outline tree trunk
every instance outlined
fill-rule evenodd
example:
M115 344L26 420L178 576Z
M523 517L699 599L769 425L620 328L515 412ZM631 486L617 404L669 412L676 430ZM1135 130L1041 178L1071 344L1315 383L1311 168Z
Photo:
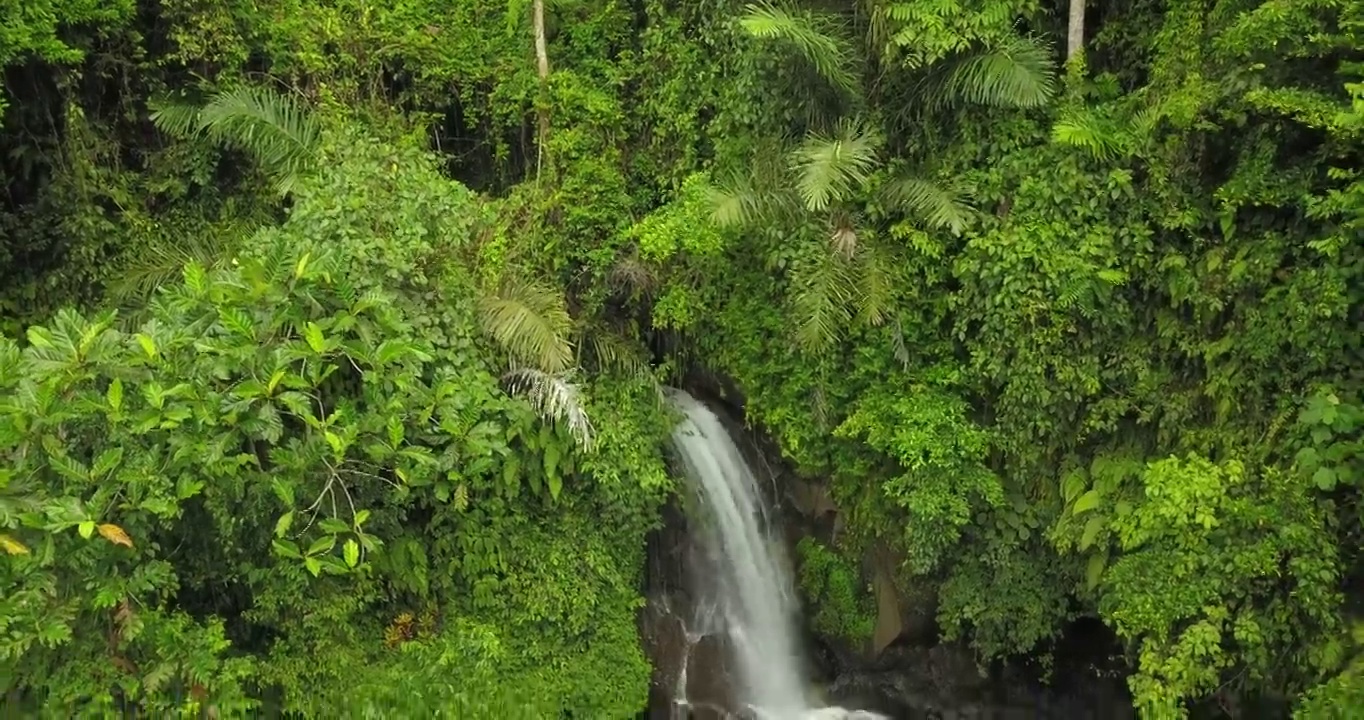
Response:
M539 99L538 120L537 155L537 176L543 160L544 148L549 130L549 118L545 95L550 68L548 59L544 13L544 0L533 0L533 24L535 48L541 93Z
M1085 0L1070 0L1069 9L1069 17L1067 41L1067 61L1071 60L1082 49L1084 40L1084 30Z

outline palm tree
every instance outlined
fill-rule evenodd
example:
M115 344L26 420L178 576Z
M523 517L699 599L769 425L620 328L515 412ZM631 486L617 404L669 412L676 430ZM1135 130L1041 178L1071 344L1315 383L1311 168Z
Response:
M800 142L785 151L785 163L776 166L764 159L747 176L730 180L717 194L713 220L722 225L754 228L778 226L802 228L795 235L822 236L828 241L825 251L808 255L791 270L792 305L798 317L796 336L801 346L814 351L831 343L856 314L874 326L882 321L896 281L895 248L861 230L864 200L874 199L878 206L899 211L928 229L959 234L965 229L973 212L969 199L954 183L932 180L924 171L893 171L883 137L858 110L865 105L859 63L865 62L844 29L853 24L848 19L769 3L749 5L739 24L754 39L779 43L804 62L834 90L848 98L855 113L835 119L828 128L812 128ZM1012 36L957 53L922 69L906 69L917 76L915 96L922 108L933 111L968 105L1016 108L1041 107L1052 98L1054 78L1049 46L1035 38ZM894 7L872 0L869 42L881 45L878 63L893 63L896 55L890 24L896 18Z
M151 120L162 132L184 139L203 141L240 151L253 159L271 180L281 198L290 194L301 180L315 169L322 129L314 116L292 97L261 87L243 85L214 93L201 105L178 99L153 103ZM245 223L233 223L219 231L203 235L148 240L108 290L111 299L124 304L132 312L159 287L180 277L181 269L192 262L211 269L227 261L233 241L249 233Z
M287 195L299 180L313 169L321 137L321 128L313 114L289 96L261 87L244 85L215 93L203 106L179 102L165 102L154 108L150 117L161 131L183 138L202 138L219 145L240 150L254 158L273 180L280 195Z

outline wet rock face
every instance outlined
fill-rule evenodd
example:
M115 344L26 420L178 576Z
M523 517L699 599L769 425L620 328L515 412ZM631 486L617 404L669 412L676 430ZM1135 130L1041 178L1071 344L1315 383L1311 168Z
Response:
M799 720L874 720L880 718L923 720L1087 720L1125 720L1134 716L1122 679L1112 676L1098 677L1077 666L1057 667L1058 688L1045 689L1018 671L1004 670L982 678L971 650L958 645L937 644L936 599L933 585L906 588L893 582L900 559L878 547L863 557L864 578L872 588L878 614L872 640L859 647L831 638L808 635L810 655L824 681L824 701L837 707L822 708ZM722 635L705 636L697 620L696 578L707 574L689 541L689 526L680 506L665 508L663 526L648 538L647 603L639 618L640 639L653 666L648 717L654 720L758 720L750 709L738 707L733 695L738 681ZM789 544L809 535L830 544L843 532L841 515L824 484L796 479L770 447L758 443L745 449L766 456L753 464L775 478L773 493ZM1058 647L1058 657L1075 655L1070 649ZM744 431L736 424L731 430L737 436Z
M1016 671L1004 669L983 678L969 649L958 645L941 644L934 646L899 646L888 649L872 669L844 669L829 687L828 693L832 702L875 710L897 720L1054 720L1126 720L1135 716L1121 683L1110 678L1090 678L1067 689L1044 688Z
M734 695L734 672L731 649L723 635L707 635L699 637L689 634L684 620L669 608L664 598L647 605L640 618L640 637L654 666L651 682L649 717L653 720L728 720L741 716L739 705Z
M698 564L696 549L691 547L686 518L678 507L671 505L664 510L664 525L648 539L647 601L638 618L637 625L642 646L653 667L648 717L652 720L729 720L737 716L736 687L732 653L723 634L706 634L698 621L699 598L693 587L696 573L706 571Z
M709 717L702 710L709 708L715 711L731 713L737 712L738 704L734 694L734 671L732 659L733 655L723 635L709 635L699 639L691 648L687 660L686 691L687 702L695 709L691 717L696 718Z

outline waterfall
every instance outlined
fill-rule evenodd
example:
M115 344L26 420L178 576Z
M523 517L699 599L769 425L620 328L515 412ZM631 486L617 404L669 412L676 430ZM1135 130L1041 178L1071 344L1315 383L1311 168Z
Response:
M700 617L695 619L709 631L725 634L738 674L735 698L754 716L779 720L802 718L877 718L878 714L814 707L808 694L805 669L796 620L799 608L787 560L756 478L718 417L699 401L682 391L672 391L673 401L685 416L672 436L696 502L692 513L707 577L700 579L707 594Z

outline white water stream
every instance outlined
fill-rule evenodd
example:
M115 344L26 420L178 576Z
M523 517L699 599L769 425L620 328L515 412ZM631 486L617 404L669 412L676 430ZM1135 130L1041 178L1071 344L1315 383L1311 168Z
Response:
M758 717L775 720L860 718L864 720L884 717L873 713L815 706L810 698L796 621L799 605L780 538L776 537L757 480L719 418L699 401L682 391L673 391L673 401L686 417L673 432L673 440L696 498L693 520L706 556L706 567L713 575L707 584L711 593L706 630L724 633L735 656L737 700Z

